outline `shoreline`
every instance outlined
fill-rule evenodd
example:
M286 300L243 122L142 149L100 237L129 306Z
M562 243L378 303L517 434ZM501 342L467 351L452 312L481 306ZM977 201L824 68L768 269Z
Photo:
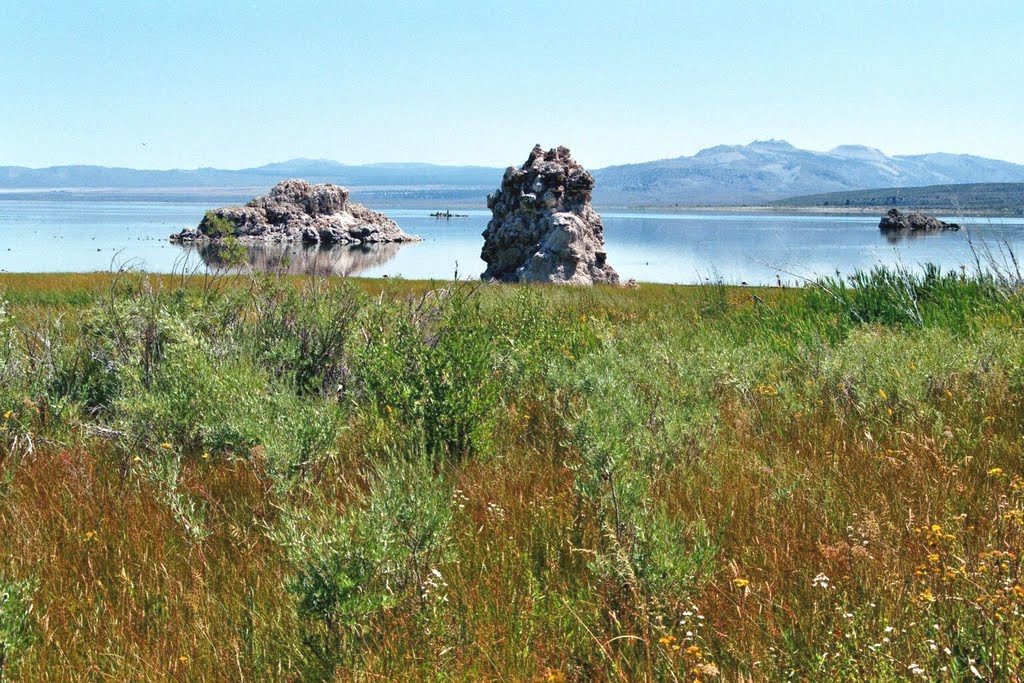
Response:
M195 203L226 201L240 201L263 188L253 187L225 187L125 187L83 188L0 188L0 201L81 201ZM594 202L593 207L600 213L613 213L617 212L674 214L703 213L764 215L883 216L894 206L784 206L772 204L668 204L632 205ZM462 199L428 198L404 198L394 195L404 188L393 188L394 194L378 186L366 187L349 187L352 196L365 205L373 204L386 209L444 211L486 210L486 195L481 196L480 202ZM917 208L913 205L894 207L907 211L918 211L930 215L1024 218L1022 214L1013 210L985 209L966 209L956 206Z
M182 274L135 271L123 273L104 271L86 272L0 272L0 291L8 302L15 305L27 301L45 301L55 296L54 303L68 299L77 300L106 293L115 280L146 278L156 288L173 288L181 285L203 287L213 279L228 284L239 282L238 275L228 272L218 274L202 272L187 275L183 280ZM782 286L774 284L749 284L708 282L698 283L669 283L637 281L638 287L599 284L583 287L542 283L483 283L478 279L454 280L450 278L436 279L406 279L395 277L332 276L326 278L333 282L350 282L372 296L389 289L418 294L457 283L484 284L486 289L495 288L508 291L525 287L545 291L551 290L568 293L579 291L609 291L627 293L641 291L691 291L701 288L712 287L733 295L755 295L768 292L791 292L804 290L804 284L784 282ZM311 276L306 274L288 274L280 276L287 282L298 284L309 280Z
M707 206L657 205L633 206L595 206L595 210L606 212L663 213L676 214L702 212L704 213L791 215L854 216L877 216L881 219L892 206L862 207L809 207L758 205L730 206L711 205ZM967 211L953 207L929 208L920 212L930 215L943 215L989 217L1024 218L1020 214L1008 211L987 210L979 209ZM895 207L905 211L920 211L912 207Z

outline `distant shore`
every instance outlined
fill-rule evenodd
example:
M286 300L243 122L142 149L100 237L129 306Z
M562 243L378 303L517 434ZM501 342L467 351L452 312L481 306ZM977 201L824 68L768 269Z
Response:
M124 188L111 187L107 188L42 188L20 189L0 188L0 201L102 201L204 203L243 203L264 189L255 187L214 187L174 188L154 187ZM887 205L865 206L786 206L770 204L732 205L691 205L673 204L651 205L623 205L594 203L598 212L663 213L673 214L704 213L783 215L882 216L893 206ZM486 197L482 196L479 201L468 201L463 198L457 199L403 196L401 191L383 191L377 187L351 187L352 196L365 204L382 208L438 210L447 211L486 210ZM939 207L930 206L921 210L930 215L996 217L1013 217L1021 215L1013 210L992 210L949 206ZM898 208L910 210L919 208L908 204Z
M883 216L892 206L859 207L804 207L759 205L725 206L718 205L684 206L674 204L665 206L652 205L648 206L594 206L598 211L609 212L660 213L676 214L697 213L800 215L861 216ZM973 210L966 211L952 207L940 208L930 207L923 212L931 215L994 217L1014 217L1020 215L1009 211ZM907 210L916 210L912 207L900 207Z

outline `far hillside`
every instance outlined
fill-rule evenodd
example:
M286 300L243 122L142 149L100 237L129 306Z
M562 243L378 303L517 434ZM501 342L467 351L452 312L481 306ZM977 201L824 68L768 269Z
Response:
M1024 183L1024 165L965 154L938 153L890 156L877 149L861 145L841 145L827 151L802 150L783 140L757 140L747 145L718 145L688 156L591 169L595 179L594 204L601 207L747 206L825 192L846 193L874 187L897 186L916 188L932 185L943 188L964 183ZM297 159L248 169L193 169L147 170L93 166L61 166L37 169L0 165L0 196L6 198L113 199L161 196L173 201L211 195L232 197L231 202L267 192L274 184L291 177L343 185L354 191L360 202L381 206L416 206L436 208L484 208L487 194L499 186L505 168L476 166L447 166L419 163L396 163L355 165L320 159ZM899 190L877 190L892 197ZM520 163L515 157L506 162Z
M1024 215L1024 183L975 183L903 188L885 188L855 191L834 192L799 196L770 202L771 206L800 208L821 207L848 207L852 209L864 208L901 207L925 210L959 212L980 212L1013 215Z

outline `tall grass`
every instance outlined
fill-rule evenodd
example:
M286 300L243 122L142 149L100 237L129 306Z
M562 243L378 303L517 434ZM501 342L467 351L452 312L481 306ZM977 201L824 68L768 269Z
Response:
M1014 680L1024 661L1020 555L1024 522L1022 301L1006 280L927 269L920 273L880 270L783 291L715 286L570 289L259 277L184 281L157 277L7 276L0 330L0 677L4 680L729 680Z

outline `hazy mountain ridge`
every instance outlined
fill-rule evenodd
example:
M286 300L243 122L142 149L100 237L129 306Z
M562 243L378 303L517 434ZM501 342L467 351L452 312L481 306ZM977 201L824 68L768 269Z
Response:
M152 188L269 187L284 179L300 177L311 182L329 182L349 186L421 186L428 185L487 188L496 187L500 180L503 169L474 166L446 166L417 163L403 163L348 165L328 160L295 159L248 169L230 170L213 168L156 170L144 170L114 167L75 165L36 169L14 166L0 167L0 188L10 189L65 188Z
M1024 181L1024 165L974 156L942 153L891 157L876 149L857 145L843 145L824 153L799 149L782 140L754 141L748 145L721 145L703 150L692 156L598 169L594 171L601 203L626 205L663 204L755 203L792 196L887 187L910 187L950 184Z
M883 188L916 187L951 184L1024 182L1024 165L969 155L938 153L918 155L890 156L875 148L859 145L842 145L825 152L802 150L782 140L765 140L743 145L718 145L689 156L595 169L594 204L609 206L703 205L716 204L734 205L762 203L793 196ZM476 166L450 166L419 163L388 163L349 165L322 159L295 159L248 169L141 170L112 167L76 165L34 169L14 166L0 167L0 189L81 188L268 188L285 178L300 177L313 182L331 182L388 196L401 196L406 190L427 201L436 194L436 199L483 205L485 195L498 187L505 169Z

